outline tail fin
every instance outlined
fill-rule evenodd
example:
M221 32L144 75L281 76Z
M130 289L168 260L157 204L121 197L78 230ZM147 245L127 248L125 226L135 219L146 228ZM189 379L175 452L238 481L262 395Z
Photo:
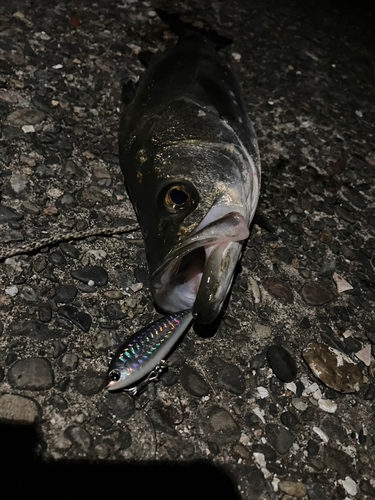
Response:
M190 37L195 34L210 40L215 46L216 50L224 48L232 44L232 39L218 34L215 30L211 29L197 28L193 24L181 21L179 13L170 13L160 9L156 9L156 12L162 21L164 21L170 27L171 31L180 37L180 39Z

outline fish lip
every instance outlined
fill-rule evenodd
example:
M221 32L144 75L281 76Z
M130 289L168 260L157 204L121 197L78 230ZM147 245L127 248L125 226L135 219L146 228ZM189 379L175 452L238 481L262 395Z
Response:
M176 312L183 309L192 309L196 321L202 323L209 323L215 320L220 312L233 280L234 270L241 254L243 242L249 235L248 224L241 213L233 210L224 214L224 216L202 227L202 223L181 243L167 254L161 265L151 274L151 290L156 304L162 310L168 312ZM205 254L205 261L197 289L190 291L185 295L181 292L177 293L178 287L173 285L173 280L184 258L190 255L198 249ZM219 230L223 228L227 229L223 243L223 234Z

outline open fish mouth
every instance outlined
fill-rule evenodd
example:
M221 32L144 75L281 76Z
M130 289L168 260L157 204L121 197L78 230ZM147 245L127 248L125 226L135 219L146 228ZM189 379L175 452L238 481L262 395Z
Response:
M212 208L207 216L191 234L180 244L168 253L162 264L151 274L151 287L155 302L160 308L168 312L175 312L187 309L192 309L195 320L200 323L209 323L215 320L219 314L233 280L235 268L240 257L243 242L249 235L248 224L242 214L237 211L228 211L223 215L219 213L223 211L218 206L219 215ZM213 219L217 214L219 218Z

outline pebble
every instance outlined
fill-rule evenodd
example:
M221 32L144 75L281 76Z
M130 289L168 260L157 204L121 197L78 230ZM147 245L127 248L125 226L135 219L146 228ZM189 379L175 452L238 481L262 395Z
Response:
M320 409L328 413L335 413L337 409L337 404L334 402L330 400L320 398L318 401L318 405Z
M71 276L76 279L86 284L90 281L94 282L95 286L103 286L107 283L108 279L108 275L107 271L103 268L98 266L88 266L71 271Z
M67 348L66 344L61 341L57 340L58 341L55 341L53 345L54 347L53 352L53 356L55 359L62 355L65 351L66 353Z
M353 289L353 287L341 276L336 273L334 273L332 277L336 284L338 293L341 293L345 291Z
M65 256L70 257L74 259L78 259L80 254L79 250L73 245L69 243L63 242L64 243L60 243L59 246L62 252Z
M212 436L216 442L220 445L230 444L240 439L241 431L239 426L228 411L218 406L212 406L207 414L207 418L208 436Z
M28 181L27 177L23 174L13 174L10 179L10 185L15 194L19 194L23 192L26 188L28 184Z
M351 463L351 458L343 451L337 449L330 446L325 446L323 449L323 464L330 470L338 473L341 478L344 478L348 476L356 477L356 473Z
M40 213L40 210L38 206L28 201L24 201L21 205L21 208L25 211L31 214L33 214L35 215Z
M371 364L372 354L371 356L372 350L370 345L368 345L361 349L362 350L356 352L355 354L357 358L363 362L366 366L370 366Z
M182 387L190 394L197 397L201 397L206 396L209 392L209 387L202 376L193 368L185 364L180 372L179 377Z
M255 333L257 337L258 338L262 339L269 338L271 335L271 328L268 326L262 325L258 323L257 322L254 326Z
M58 266L62 266L66 265L67 262L66 259L63 254L59 251L54 251L48 255L48 259L50 263Z
M0 224L5 223L12 221L19 221L23 219L24 218L23 214L18 213L15 209L1 205L0 206Z
M308 406L306 402L299 398L294 398L293 397L292 402L293 407L300 411L304 411L306 410Z
M78 448L81 452L86 453L89 451L92 446L92 439L91 435L87 431L87 430L80 426L72 425L65 429L64 433L64 437L70 440L73 445Z
M52 387L54 378L52 369L49 361L45 358L40 358L36 357L20 360L13 364L9 370L8 375L9 381L12 386L18 389L37 390L45 390Z
M343 353L323 343L311 343L304 349L302 354L304 359L315 376L330 388L342 393L350 393L358 391L363 382L363 377L359 368Z
M274 345L269 347L267 351L267 355L268 361L272 370L277 377L284 382L291 382L296 379L297 373L297 369L296 362L288 351L280 346Z
M366 208L367 204L366 198L358 191L354 189L349 189L344 193L349 202L357 208L362 209Z
M121 420L127 420L135 413L134 401L131 397L123 393L113 393L107 392L104 398L104 404L108 411L116 417Z
M40 273L44 271L46 267L47 263L45 256L41 254L39 254L35 256L33 260L33 268L35 272Z
M277 299L284 304L289 304L293 303L293 294L289 286L281 281L274 277L267 277L262 281L262 285L267 292L273 297Z
M32 424L39 418L40 410L38 403L31 398L13 394L4 394L0 396L0 421L21 424Z
M294 437L292 433L284 427L277 424L267 424L265 429L265 433L268 442L276 451L282 455L284 455L288 452L294 441Z
M91 396L98 393L102 391L106 385L106 379L104 373L98 373L91 371L89 371L84 374L77 376L74 381L74 385L77 391L81 394L85 396Z
M50 304L48 303L43 303L39 305L38 310L39 320L44 323L51 321L52 317L52 309Z
M246 388L246 380L241 370L235 365L224 361L218 357L212 357L207 361L206 365L216 385L221 388L238 395L242 394Z
M331 233L327 230L323 230L320 235L319 240L324 243L326 244L330 244L332 242L333 238Z
M76 369L78 365L79 360L77 355L73 353L67 353L60 359L61 366L64 370L68 371L72 371Z
M290 495L295 498L303 498L307 493L307 489L305 484L299 482L285 481L281 480L278 484L278 486L279 490Z
M57 303L69 303L73 301L76 296L78 292L78 288L73 285L62 285L57 291L54 297Z
M346 476L345 480L339 480L339 483L343 486L345 490L349 495L354 496L357 494L357 484L348 476Z
M45 118L45 113L34 109L28 108L21 108L23 109L18 109L10 114L7 118L7 122L11 125L18 127L22 127L24 125L34 125L39 123Z
M279 247L275 249L274 254L276 259L287 264L291 265L294 257L292 253L290 252L288 248L284 247Z
M88 332L90 328L92 323L92 319L90 315L84 312L78 311L78 309L72 306L68 305L64 305L59 307L58 311L57 311L59 315L69 320L76 326L86 333Z
M289 411L286 411L281 414L280 418L281 422L285 427L292 428L292 429L297 425L299 421L297 416L293 412Z
M127 314L123 312L123 311L120 304L116 303L110 303L112 304L107 304L104 308L104 315L110 319L115 321L123 319L127 317Z
M13 302L12 301L11 297L5 294L0 294L0 311L9 311L12 307Z
M65 193L56 200L55 205L58 209L63 210L68 210L73 208L77 206L77 201L74 197L74 196L69 193Z
M10 296L13 297L15 297L18 293L18 287L16 286L13 286L5 288L5 293Z
M314 282L310 281L310 282L305 283L302 289L301 294L306 303L312 306L320 306L331 301L334 297L332 292L326 288Z
M325 491L323 487L320 483L314 482L308 482L307 485L307 493L309 500L326 500L326 495Z

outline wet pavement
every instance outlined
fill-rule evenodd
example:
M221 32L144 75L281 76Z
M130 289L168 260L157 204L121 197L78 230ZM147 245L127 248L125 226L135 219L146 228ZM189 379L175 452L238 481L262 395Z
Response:
M234 2L175 2L174 9L199 26L209 25L234 41L225 51L238 77L258 137L262 163L262 191L258 210L224 316L216 329L192 328L168 361L169 370L136 400L125 394L108 394L104 388L108 353L128 333L159 317L152 304L143 240L140 231L66 241L7 258L10 249L65 232L78 233L94 228L111 228L137 223L126 192L116 155L122 83L139 79L152 55L172 44L175 38L154 12L157 7L167 8L169 3L125 1L51 3L41 0L0 4L0 183L0 405L1 437L13 459L30 458L23 448L25 424L35 424L38 468L64 480L65 475L89 478L88 463L98 478L131 474L144 487L144 499L154 493L155 477L162 478L155 487L178 486L170 495L189 496L196 480L206 484L194 494L197 499L222 493L222 498L339 500L375 498L375 362L375 215L374 62L373 15L364 9L330 3Z

